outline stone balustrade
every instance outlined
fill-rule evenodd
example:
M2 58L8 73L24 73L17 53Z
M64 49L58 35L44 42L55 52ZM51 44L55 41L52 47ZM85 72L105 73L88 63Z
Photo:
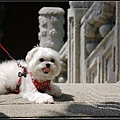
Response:
M113 30L114 25L115 27L116 20L115 22L116 8L116 3L114 2L94 2L90 8L83 17L81 21L80 41L80 68L81 66L80 74L80 78L81 82L86 83L95 83L93 82L101 83L110 82L114 82L118 81L115 79L115 71L116 65L115 61L116 47L115 42L116 44L115 33L115 29Z
M96 48L85 61L86 69L86 83L112 83L117 82L117 80L115 76L116 74L116 67L117 65L115 60L116 56L116 39L114 39L115 37L115 28L117 27L114 27L106 36L98 45Z
M118 22L116 14L119 12L117 8L116 10L116 5L120 3L111 1L109 2L103 1L99 2L97 1L89 3L88 2L89 6L85 11L85 7L82 7L82 5L78 5L80 2L74 1L71 2L69 2L71 7L68 11L68 60L68 64L67 68L68 72L68 83L73 83L77 82L82 83L113 83L118 81L120 77L119 76L119 64L118 60L119 54L119 45L118 38L115 36L119 36L116 24ZM77 6L77 11L79 7L79 10L78 14L74 14L76 13L76 8L73 6ZM86 6L86 2L81 2L81 4L83 4Z

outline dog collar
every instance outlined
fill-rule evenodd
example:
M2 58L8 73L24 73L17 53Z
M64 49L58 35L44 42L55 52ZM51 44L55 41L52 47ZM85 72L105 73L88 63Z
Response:
M51 90L50 85L51 80L44 80L46 81L41 80L37 81L39 80L34 79L32 73L30 71L29 75L30 73L31 79L36 88L39 92L45 92L45 90Z

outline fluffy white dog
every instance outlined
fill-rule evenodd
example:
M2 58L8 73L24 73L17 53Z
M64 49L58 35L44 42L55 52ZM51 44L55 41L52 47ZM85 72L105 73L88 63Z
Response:
M22 60L19 60L20 64L25 67L24 69L18 66L15 61L12 60L3 62L0 65L0 94L4 94L10 92L12 92L16 90L16 84L17 86L17 91L19 87L19 93L23 98L27 99L32 102L39 103L54 103L54 98L52 97L59 97L63 94L62 93L61 89L52 82L53 78L58 75L59 75L61 69L60 62L59 53L54 50L50 48L45 48L37 46L35 47L27 53L26 57L26 61ZM23 75L25 76L19 77L18 78L18 72L19 74L19 75Z

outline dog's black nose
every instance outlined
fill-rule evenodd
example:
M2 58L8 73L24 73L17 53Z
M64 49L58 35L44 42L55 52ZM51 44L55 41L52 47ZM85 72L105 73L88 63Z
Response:
M49 68L50 66L49 62L48 64L47 62L46 67Z

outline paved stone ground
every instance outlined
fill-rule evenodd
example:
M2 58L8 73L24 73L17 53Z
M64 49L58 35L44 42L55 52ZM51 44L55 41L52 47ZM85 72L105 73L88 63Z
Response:
M63 92L63 95L59 98L55 98L55 104L39 104L31 103L28 101L24 99L18 94L14 94L0 95L0 119L3 118L43 118L70 118L87 118L85 119L90 118L90 119L95 118L114 118L120 118L120 85L119 83L99 84L75 84L61 83L56 84L59 85Z

